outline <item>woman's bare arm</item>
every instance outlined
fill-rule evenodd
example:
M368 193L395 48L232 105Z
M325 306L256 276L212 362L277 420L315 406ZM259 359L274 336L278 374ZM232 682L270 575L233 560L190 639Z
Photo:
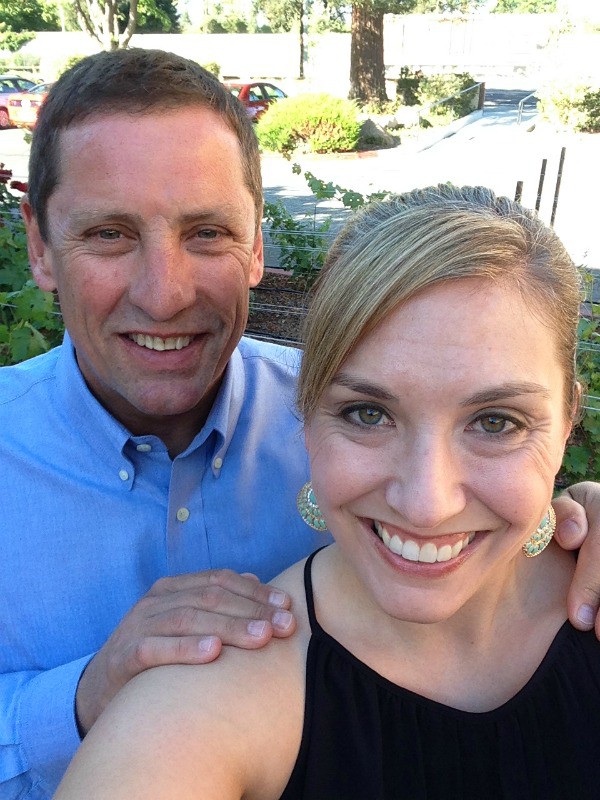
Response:
M302 634L289 640L274 641L264 650L249 652L226 648L217 662L205 665L159 667L140 674L124 687L95 724L84 741L55 796L55 800L210 800L276 800L282 793L295 762L301 739L304 697L304 644Z

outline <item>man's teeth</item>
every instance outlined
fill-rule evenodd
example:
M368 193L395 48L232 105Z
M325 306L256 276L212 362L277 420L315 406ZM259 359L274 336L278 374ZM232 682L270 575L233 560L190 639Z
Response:
M476 537L474 532L467 534L453 545L446 544L438 548L433 542L427 542L420 546L414 540L408 539L403 542L397 534L391 536L382 524L374 520L374 530L389 550L407 560L416 562L431 563L448 561L458 556L460 552Z
M130 334L129 338L135 342L140 346L153 350L161 351L168 350L180 350L185 347L191 342L193 337L189 336L170 337L165 339L157 336L152 336L141 334Z

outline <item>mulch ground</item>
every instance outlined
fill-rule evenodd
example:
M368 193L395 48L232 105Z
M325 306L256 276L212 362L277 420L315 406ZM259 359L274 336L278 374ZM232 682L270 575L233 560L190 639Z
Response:
M256 335L284 343L299 346L302 339L302 327L308 304L308 292L303 282L282 271L266 270L259 287L252 290L248 323L246 331L249 335Z

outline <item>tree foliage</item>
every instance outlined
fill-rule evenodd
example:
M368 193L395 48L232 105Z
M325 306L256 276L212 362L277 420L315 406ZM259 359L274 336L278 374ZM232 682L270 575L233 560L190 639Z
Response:
M273 32L289 32L298 28L299 23L305 8L304 0L254 0L253 7L253 13L257 15L261 14L268 20L269 26Z
M59 30L57 10L53 3L43 3L38 0L0 0L0 48L14 52L32 39L35 31Z
M494 13L555 13L557 10L557 4L556 0L499 0L495 8L493 9Z
M495 13L552 13L556 11L556 0L416 0L414 13L461 14L469 14L480 11L489 11Z
M56 5L51 2L43 2L39 0L0 0L0 19L7 29L18 33L28 31L54 31L60 29Z
M174 0L138 0L136 33L177 33L181 31L179 14ZM124 28L129 14L130 1L119 2L118 13L120 25Z

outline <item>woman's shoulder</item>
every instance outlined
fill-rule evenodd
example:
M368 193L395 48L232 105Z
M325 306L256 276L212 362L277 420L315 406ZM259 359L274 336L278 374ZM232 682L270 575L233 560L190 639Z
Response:
M251 651L226 646L214 662L198 665L171 665L152 668L133 678L119 693L94 726L83 745L72 781L89 796L114 800L136 797L177 800L201 797L205 800L269 800L278 798L284 790L295 763L301 741L304 707L304 671L306 648L301 594L302 572L290 569L276 583L292 593L294 611L300 618L298 629L289 639L273 639L263 648ZM64 794L65 798L84 796L80 793ZM95 784L86 783L92 775Z

